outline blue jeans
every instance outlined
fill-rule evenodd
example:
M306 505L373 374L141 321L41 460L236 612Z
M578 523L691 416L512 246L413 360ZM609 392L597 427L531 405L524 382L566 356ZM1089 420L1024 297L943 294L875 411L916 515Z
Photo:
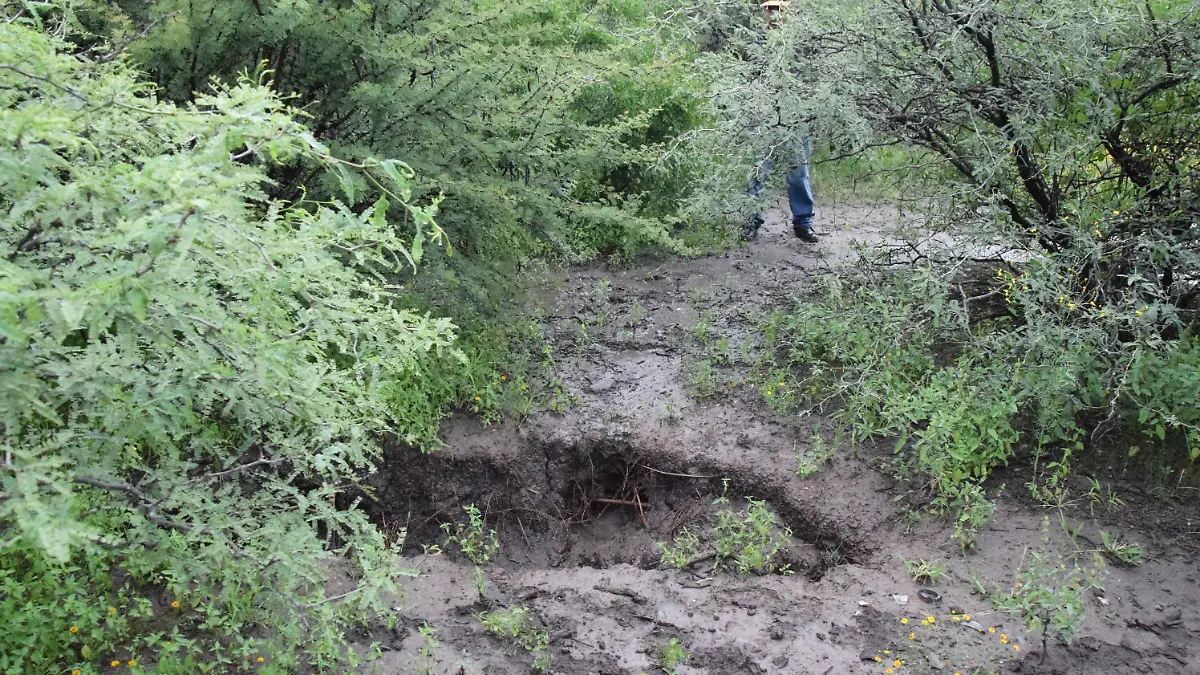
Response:
M814 209L814 203L810 185L808 164L811 153L811 139L806 137L800 150L793 159L795 166L786 177L787 194L794 226L811 227ZM750 178L747 190L748 195L756 197L762 193L765 187L774 163L768 156ZM755 213L751 219L751 226L755 231L764 221L761 213Z

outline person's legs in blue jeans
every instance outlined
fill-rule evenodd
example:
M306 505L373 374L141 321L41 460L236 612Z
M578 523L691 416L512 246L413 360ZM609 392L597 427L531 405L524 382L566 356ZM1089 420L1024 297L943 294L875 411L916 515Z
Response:
M789 203L792 216L793 230L797 237L808 243L815 243L817 239L812 227L814 204L809 177L808 163L811 156L811 139L806 137L803 142L798 158L798 166L788 174L786 181Z
M747 196L757 197L765 190L766 182L773 167L773 161L767 157L750 177L746 192ZM745 238L752 239L756 237L759 229L765 221L761 212L755 212L747 222L744 234Z
M811 228L814 210L814 203L810 184L807 164L802 164L788 175L786 180L788 197L794 226Z

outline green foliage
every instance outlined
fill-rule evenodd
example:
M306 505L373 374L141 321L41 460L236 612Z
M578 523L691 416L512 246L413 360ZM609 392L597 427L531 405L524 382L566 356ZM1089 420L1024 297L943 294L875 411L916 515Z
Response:
M967 547L989 509L979 483L1019 452L1037 461L1031 491L1039 500L1060 501L1072 462L1127 429L1147 438L1129 449L1158 473L1184 480L1200 456L1200 435L1195 326L1200 308L1200 256L1195 245L1199 86L1187 75L1200 43L1200 18L1179 4L984 2L916 4L886 0L792 3L768 31L749 8L708 2L674 28L709 49L700 59L713 101L711 130L694 147L721 157L705 172L694 209L734 214L762 206L742 195L747 175L767 156L782 162L806 135L814 136L816 162L846 155L850 162L823 171L893 170L902 195L923 212L921 227L897 233L910 247L865 258L857 274L829 283L822 297L772 319L764 352L784 351L780 366L800 378L797 387L763 386L764 397L779 411L838 403L855 439L885 435L897 437L897 472L927 480L935 493L934 509L958 511L956 537Z
M447 537L446 542L455 544L468 559L477 566L483 566L492 562L499 552L500 546L496 531L486 527L480 510L474 504L463 507L468 516L468 523L443 523L441 527Z
M440 644L436 637L436 629L425 621L417 630L423 641L418 653L420 660L419 666L423 675L433 675L437 661L436 656Z
M686 567L699 551L700 541L698 536L685 527L676 536L670 546L662 542L657 542L656 546L661 550L661 563L680 569Z
M354 163L336 159L271 91L250 80L213 87L186 106L160 102L123 62L74 56L65 36L75 15L46 6L38 20L23 12L0 25L0 234L6 253L0 265L0 402L5 448L0 474L0 557L5 595L0 657L5 672L95 670L113 658L170 673L254 668L322 670L357 661L343 634L344 621L382 610L380 596L404 570L345 490L370 471L382 432L423 435L388 405L387 388L430 355L455 355L451 322L411 312L398 298L393 280L406 276L442 239L433 207L412 203L413 171L398 161L361 157ZM269 169L331 175L351 202L369 184L375 199L353 211L338 201L275 202L265 194ZM329 561L346 557L356 588L338 598L324 595Z
M1101 529L1100 533L1104 550L1112 559L1121 564L1131 566L1139 565L1143 560L1143 555L1139 545L1123 541L1117 535L1110 535Z
M677 666L684 664L690 658L690 654L678 638L671 638L659 651L659 667L668 675L674 675Z
M915 582L922 583L935 583L941 578L947 575L945 565L936 559L932 560L928 560L921 558L912 559L904 558L903 562L907 572L912 577Z
M517 4L480 0L466 3L428 2L416 6L399 1L296 3L279 0L125 0L121 3L135 24L177 11L130 48L134 57L173 100L191 100L210 76L227 77L265 62L276 90L293 94L314 120L315 133L348 160L368 154L405 157L416 173L415 195L445 195L440 222L463 257L435 259L427 273L442 280L449 274L487 277L490 285L538 256L553 255L569 261L587 260L598 255L629 255L651 244L682 252L660 218L674 214L676 201L689 190L687 165L659 163L664 143L699 122L696 93L689 89L671 50L657 50L643 29L647 6L635 1L630 8L553 0ZM281 182L281 190L314 182L294 173ZM456 301L462 302L478 289L463 288Z
M788 572L787 566L778 566L777 556L786 548L787 540L791 535L791 528L778 529L776 517L764 501L747 498L747 508L742 511L735 511L727 507L718 509L712 533L717 555L717 564L729 565L740 574ZM726 504L728 500L723 497L717 499L717 504Z
M1071 557L1060 556L1056 561L1039 552L1032 552L1017 573L1012 587L1007 593L995 593L991 599L993 605L999 610L1019 615L1025 620L1028 630L1043 633L1043 652L1047 640L1055 635L1068 645L1084 618L1083 594L1087 589L1102 589L1100 581L1105 569L1103 562L1098 556L1091 566L1083 568Z
M477 615L486 630L497 636L509 639L532 654L534 658L533 668L540 673L549 668L551 661L549 649L550 640L549 633L542 628L540 621L525 608L519 606L507 609L481 613Z
M803 479L816 474L834 455L838 446L837 439L832 445L827 445L825 439L815 428L811 443L806 447L796 451L796 475Z

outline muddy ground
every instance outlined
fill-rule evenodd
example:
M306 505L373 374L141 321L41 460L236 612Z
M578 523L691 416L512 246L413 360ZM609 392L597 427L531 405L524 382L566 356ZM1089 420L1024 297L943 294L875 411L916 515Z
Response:
M1126 505L1090 511L1083 499L1063 510L1042 509L1025 498L1029 467L1012 465L988 485L998 508L973 551L964 556L951 537L952 524L927 515L914 523L907 488L885 471L890 446L842 448L807 479L797 475L798 454L812 460L814 434L830 427L819 415L774 417L759 392L738 380L736 366L706 378L713 352L701 349L695 325L705 322L726 351L753 350L757 320L802 298L814 274L852 261L853 240L880 243L885 229L906 216L886 207L821 208L822 242L811 247L795 240L778 211L749 245L695 260L659 261L631 268L572 270L543 295L544 320L565 385L579 400L567 413L536 413L521 424L485 426L465 415L444 425L446 450L429 455L392 447L376 483L381 517L408 530L406 561L421 572L394 601L399 623L393 631L378 626L356 637L363 643L381 642L380 673L529 673L534 657L510 641L486 633L475 615L484 610L523 606L549 637L552 674L661 673L659 651L674 637L691 653L677 673L962 673L1200 673L1200 518L1193 506L1150 495L1143 485L1102 471L1095 476ZM1102 590L1085 592L1086 619L1072 645L1044 644L1015 617L997 612L974 588L1011 588L1016 571L1036 550L1050 555L1099 545L1099 528L1140 544L1148 559L1136 568L1107 563ZM743 577L703 559L685 570L661 567L657 542L670 542L685 526L704 540L718 508L712 501L726 491L735 510L746 496L764 500L792 534L782 561L791 572ZM443 542L440 523L460 520L466 504L477 504L502 541L499 559L487 568L484 597L476 591L470 562L454 551L427 557L421 546ZM904 558L939 559L949 573L930 586L917 585L905 570ZM421 656L423 622L435 628L438 644L428 659ZM938 592L940 602L919 599L922 587ZM1073 543L1063 534L1063 524L1080 530ZM698 386L710 396L695 401Z

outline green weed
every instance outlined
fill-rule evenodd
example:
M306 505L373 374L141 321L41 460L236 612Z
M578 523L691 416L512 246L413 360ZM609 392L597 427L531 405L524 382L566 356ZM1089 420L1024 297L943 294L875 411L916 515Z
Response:
M908 573L916 583L935 583L940 579L946 575L946 570L945 565L938 560L927 560L923 558L910 559L904 558L903 562Z
M499 551L500 545L496 531L486 527L481 512L474 504L463 507L468 517L468 523L443 523L441 527L445 533L447 546L452 543L457 545L463 554L473 563L478 566L485 566L494 560Z
M1133 566L1139 565L1143 560L1143 553L1138 545L1123 541L1115 535L1110 535L1101 529L1100 533L1104 552L1117 562L1124 565Z
M658 660L660 668L668 675L674 675L676 671L676 667L685 663L690 658L690 654L686 649L678 638L671 638L666 645L659 650Z
M1124 501L1120 499L1111 486L1112 485L1102 488L1098 479L1091 478L1089 490L1085 495L1088 501L1089 507L1089 513L1094 516L1096 507L1103 507L1106 511L1110 512L1125 505Z
M436 665L439 642L436 638L436 629L425 621L418 629L418 633L422 638L423 642L418 651L418 655L420 658L419 666L423 675L433 675Z
M736 511L726 507L718 509L713 530L713 536L717 554L717 564L731 567L742 575L757 573L789 572L787 566L778 567L776 559L786 546L786 541L791 535L790 528L778 529L775 515L766 505L765 501L748 498L746 510ZM728 504L728 499L723 496L716 500L716 504Z
M671 545L660 542L655 543L661 552L661 563L669 566L682 569L695 557L699 550L700 542L699 537L685 527L678 534Z
M550 641L549 633L541 628L541 624L526 608L518 606L507 609L481 613L477 615L484 628L493 634L511 640L534 656L533 669L542 672L549 668L551 661L549 649Z

